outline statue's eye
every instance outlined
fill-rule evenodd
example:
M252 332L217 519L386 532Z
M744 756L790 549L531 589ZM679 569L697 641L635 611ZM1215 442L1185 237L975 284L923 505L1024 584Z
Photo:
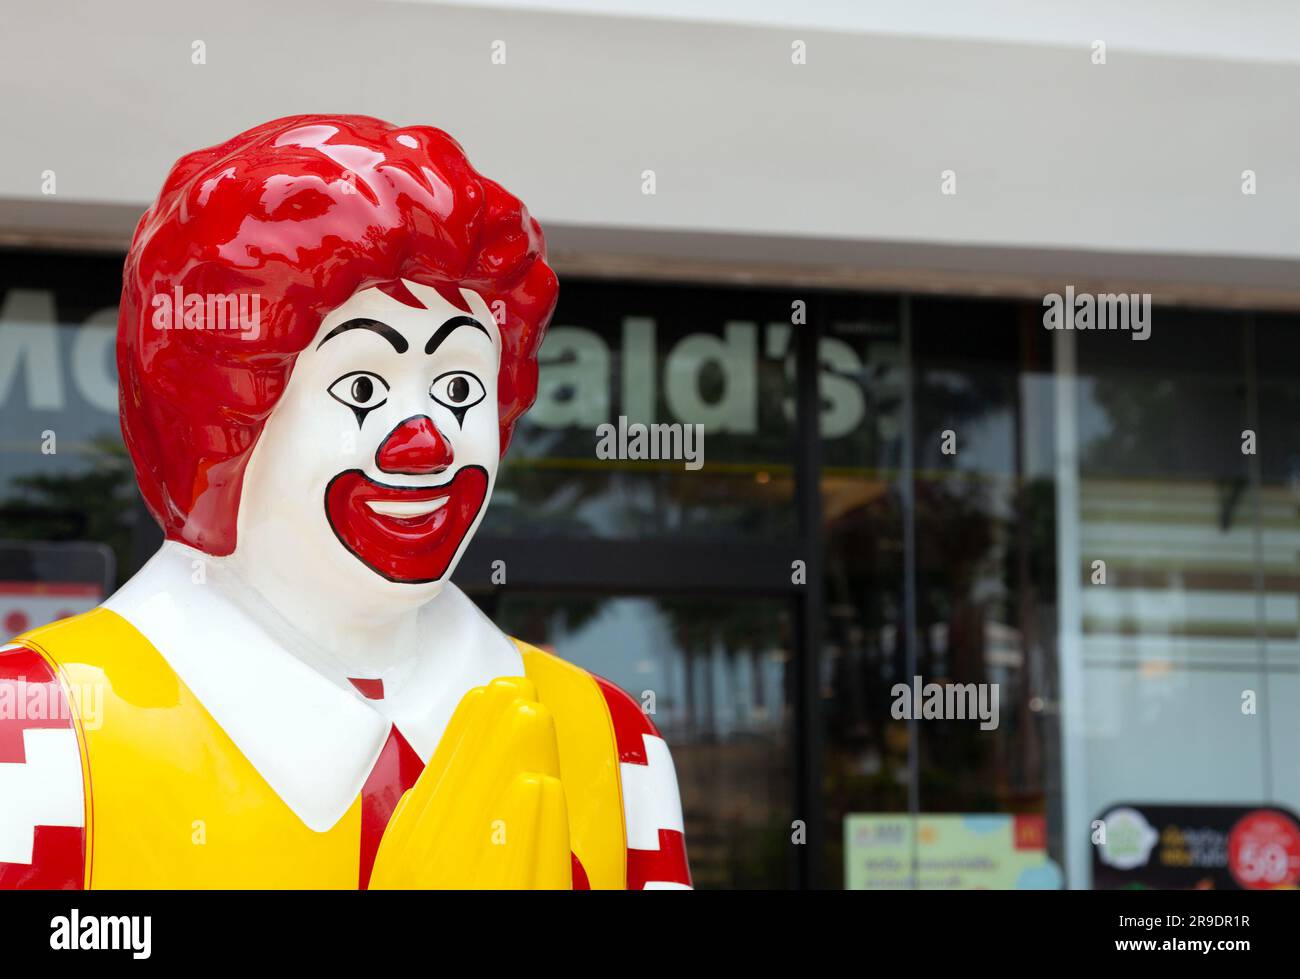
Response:
M380 376L369 372L359 371L340 376L329 388L328 392L333 398L351 409L356 416L359 426L370 411L383 405L386 401L389 388L387 382Z
M475 375L461 370L442 374L433 381L430 390L430 395L435 401L451 410L455 416L459 424L463 424L463 418L466 411L484 399L486 392L484 386Z

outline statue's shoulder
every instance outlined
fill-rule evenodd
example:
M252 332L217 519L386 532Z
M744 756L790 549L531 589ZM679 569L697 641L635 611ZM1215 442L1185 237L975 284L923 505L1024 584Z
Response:
M16 649L25 649L41 655L55 665L78 661L105 644L116 644L135 631L115 613L101 606L89 611L57 620L24 633L12 640L12 646L6 648L0 655L19 655Z
M60 680L58 665L31 637L39 634L53 645L63 646L60 636L74 641L79 631L79 615L23 635L0 648L0 769L4 769L0 784L0 889L76 889L83 885L85 846L84 776L73 703Z
M612 682L562 658L554 653L512 637L524 661L526 675L537 685L540 699L554 710L583 711L592 715L591 719L604 718L612 731L621 761L645 763L644 737L648 735L659 740L660 734L641 702Z
M74 699L68 696L65 663L78 661L81 651L96 644L103 633L99 627L101 608L68 617L23 633L0 648L0 746L8 743L12 750L21 745L28 730L71 729L76 720ZM0 762L25 760L6 757L4 748L0 747Z

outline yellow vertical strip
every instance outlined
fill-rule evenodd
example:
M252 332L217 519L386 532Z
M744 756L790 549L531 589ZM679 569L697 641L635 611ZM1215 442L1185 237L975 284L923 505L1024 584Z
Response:
M539 701L549 708L555 719L559 749L561 776L569 811L572 849L585 869L592 890L626 888L626 835L616 739L606 701L593 677L584 670L528 644L515 640L524 661L526 676L536 685Z

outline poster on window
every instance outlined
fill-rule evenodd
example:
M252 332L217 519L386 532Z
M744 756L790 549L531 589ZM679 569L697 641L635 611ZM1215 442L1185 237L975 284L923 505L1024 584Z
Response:
M1275 806L1209 805L1165 805L1126 803L1108 807L1093 822L1093 887L1100 889L1135 888L1170 889L1294 889L1300 886L1300 820L1291 811Z
M1062 877L1058 866L1046 854L1046 820L1040 815L990 814L927 814L915 817L904 814L849 814L844 825L846 888L864 890L923 889L1055 889L1061 887Z

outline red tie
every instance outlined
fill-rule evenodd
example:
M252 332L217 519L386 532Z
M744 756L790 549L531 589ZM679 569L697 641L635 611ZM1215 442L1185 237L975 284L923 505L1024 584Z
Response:
M362 790L361 840L359 889L367 889L382 836L401 797L416 781L424 766L416 752L394 726Z

